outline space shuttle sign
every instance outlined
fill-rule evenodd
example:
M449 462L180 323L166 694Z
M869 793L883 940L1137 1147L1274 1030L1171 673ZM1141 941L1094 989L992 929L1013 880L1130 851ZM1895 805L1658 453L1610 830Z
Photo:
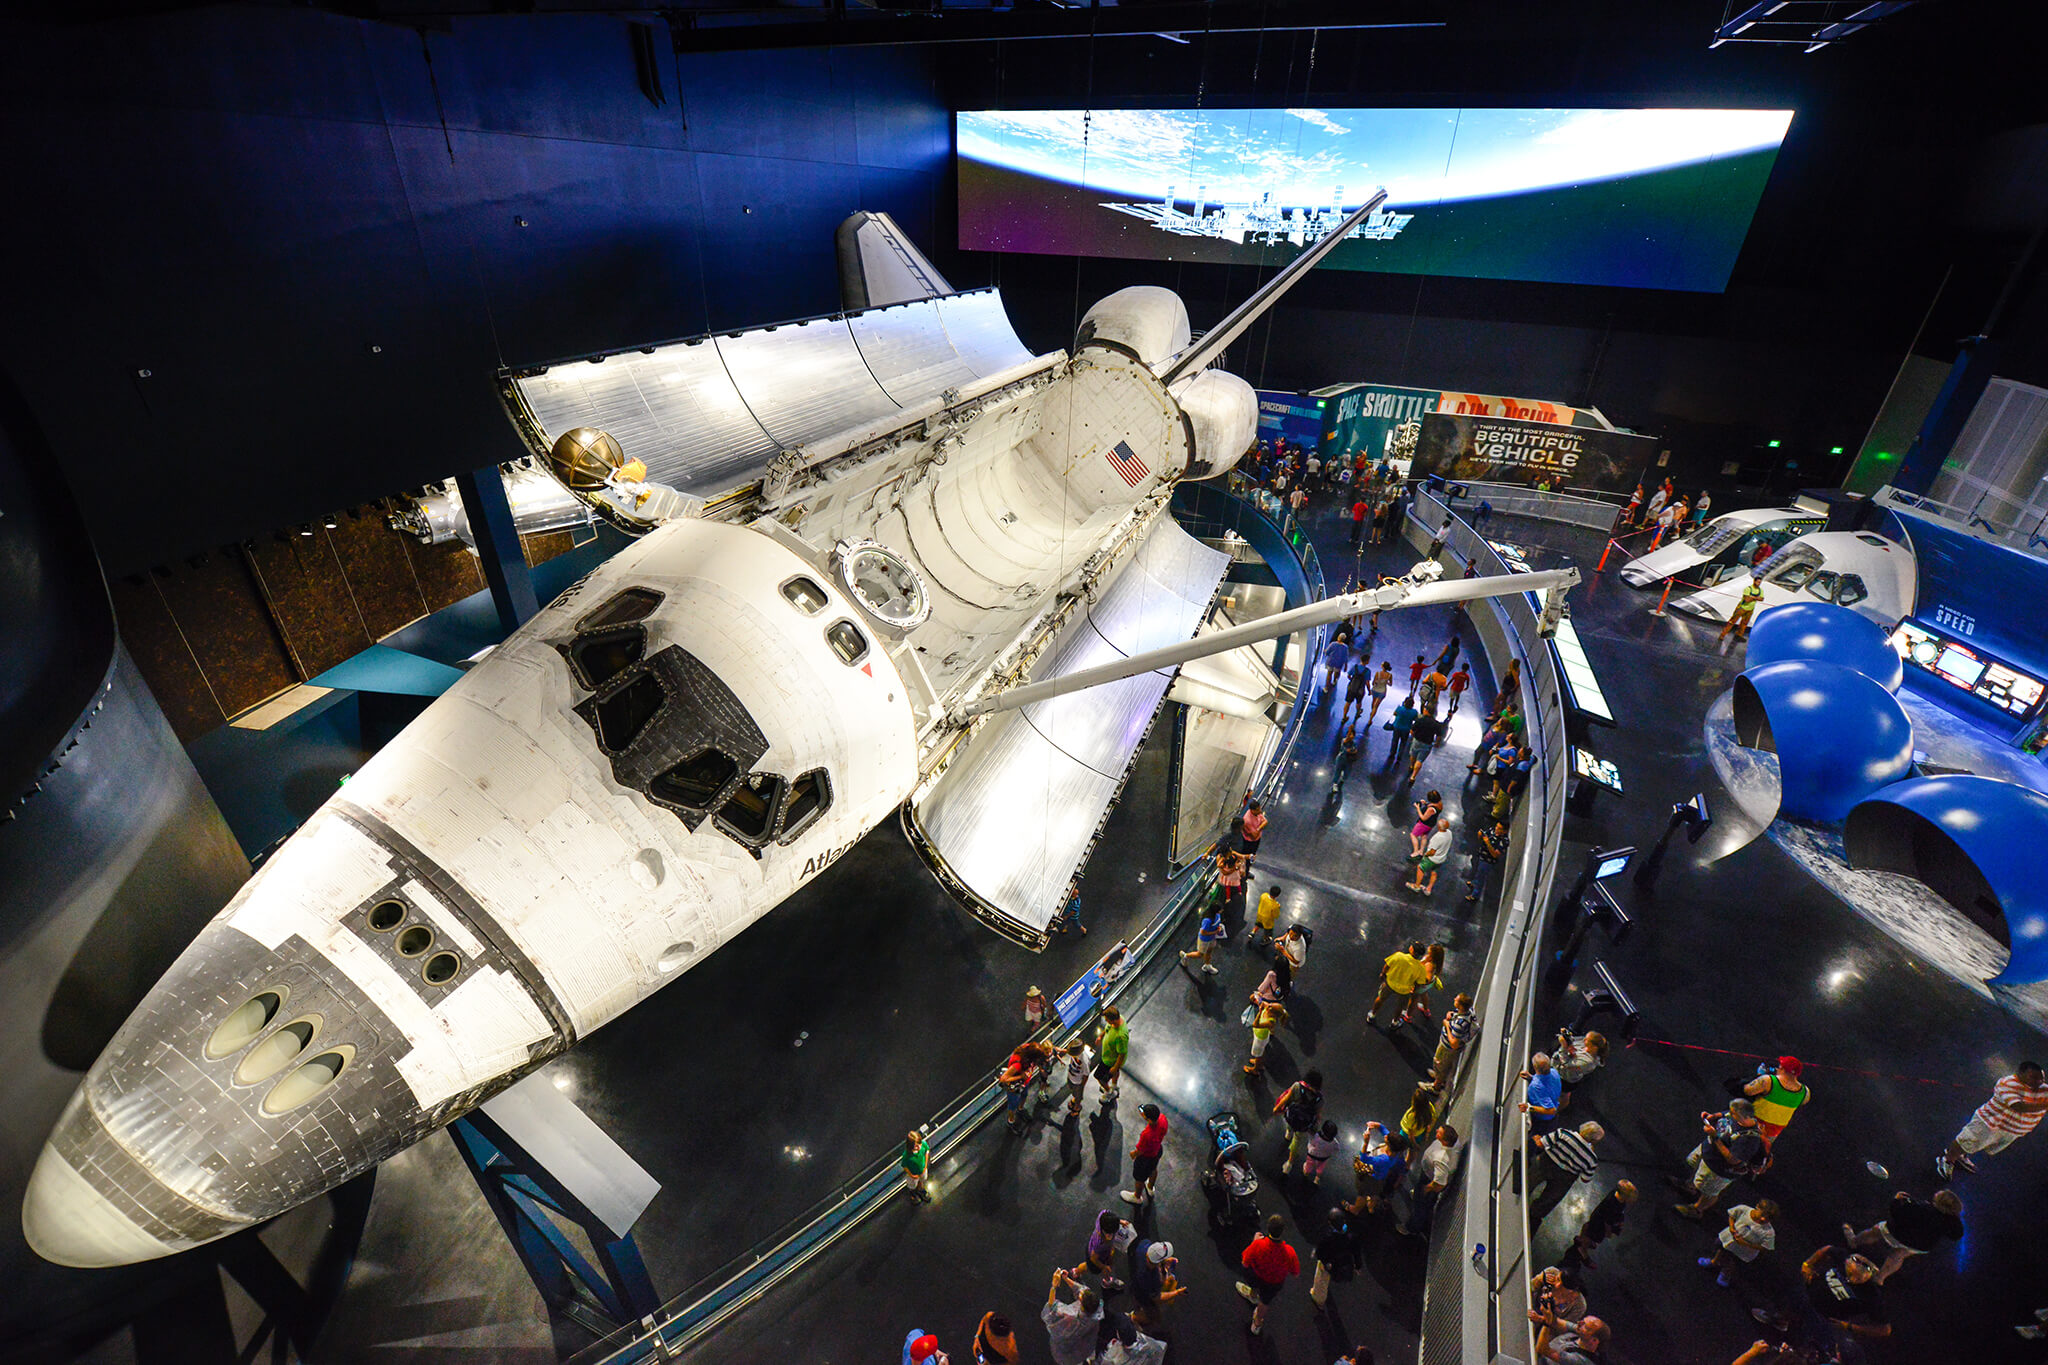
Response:
M1484 481L1621 492L1635 488L1659 442L1653 437L1516 419L1436 413L1424 415L1413 458L1415 472L1462 481Z

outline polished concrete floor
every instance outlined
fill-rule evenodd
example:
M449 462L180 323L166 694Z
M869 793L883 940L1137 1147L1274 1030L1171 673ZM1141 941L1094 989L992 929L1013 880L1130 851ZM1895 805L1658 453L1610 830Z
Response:
M1379 957L1416 936L1446 943L1453 987L1471 982L1491 927L1491 906L1462 904L1448 874L1430 902L1403 890L1408 795L1375 775L1388 737L1381 729L1339 801L1328 799L1329 707L1318 705L1259 862L1263 879L1287 887L1288 915L1318 930L1289 1031L1274 1045L1268 1078L1246 1082L1238 1012L1265 965L1234 939L1212 984L1162 962L1139 990L1129 1082L1110 1122L1042 1123L1020 1138L993 1124L945 1163L931 1207L892 1206L699 1348L703 1360L891 1360L910 1325L934 1329L959 1361L982 1311L1006 1311L1042 1360L1036 1317L1053 1266L1076 1263L1089 1221L1124 1186L1138 1103L1157 1097L1174 1125L1147 1230L1176 1242L1192 1292L1168 1312L1176 1359L1324 1361L1352 1337L1392 1360L1411 1359L1421 1304L1422 1246L1383 1228L1326 1316L1312 1315L1303 1283L1288 1288L1264 1341L1245 1336L1246 1308L1231 1290L1238 1236L1212 1230L1195 1176L1207 1154L1201 1119L1232 1107L1255 1135L1264 1210L1285 1213L1302 1250L1330 1201L1352 1191L1347 1171L1316 1192L1282 1182L1274 1095L1305 1066L1319 1066L1349 1144L1368 1118L1394 1121L1428 1053L1425 1038L1363 1026ZM1763 840L1710 867L1681 843L1653 896L1624 883L1638 926L1619 947L1594 932L1573 974L1545 1001L1546 1022L1569 1019L1593 959L1607 960L1644 1007L1643 1039L1582 1090L1579 1108L1610 1128L1598 1191L1627 1174L1647 1196L1588 1279L1593 1306L1616 1326L1619 1361L1719 1365L1758 1335L1743 1308L1781 1291L1800 1258L1849 1220L1872 1220L1893 1188L1933 1189L1932 1156L1998 1077L2045 1041L1914 959L1808 881L1775 845ZM983 931L940 892L891 827L878 830L837 868L676 984L591 1039L551 1072L664 1186L638 1230L657 1288L677 1296L799 1215L990 1069L1023 1033L1016 1008L1025 984L1064 987L1120 928L1142 922L1164 898L1164 725L1145 749L1085 889L1090 936L1032 956ZM440 1136L386 1165L355 1275L316 1356L337 1361L548 1360L553 1352L539 1303ZM1594 745L1623 768L1630 792L1566 828L1577 842L1649 842L1670 804L1713 780L1702 752L1701 718L1742 665L1694 622L1646 615L1652 601L1609 574L1575 592L1575 619L1623 724ZM2048 1295L2048 1261L2028 1215L2048 1139L2028 1139L1960 1185L1971 1233L1962 1247L1911 1264L1894 1283L1902 1326L1879 1360L2039 1359L2009 1329ZM1701 1109L1721 1106L1721 1080L1788 1050L1809 1060L1817 1099L1788 1132L1760 1189L1784 1205L1780 1252L1733 1292L1693 1265L1707 1234L1669 1211L1659 1177L1679 1170ZM1442 645L1451 617L1435 610L1387 614L1376 654L1398 665ZM1565 528L1502 522L1493 533L1592 562L1598 541ZM1471 731L1460 728L1421 778L1457 800ZM1574 1196L1549 1218L1538 1251L1556 1249L1588 1200ZM1318 522L1325 556L1349 562L1339 527ZM1401 556L1374 551L1367 568L1399 569Z

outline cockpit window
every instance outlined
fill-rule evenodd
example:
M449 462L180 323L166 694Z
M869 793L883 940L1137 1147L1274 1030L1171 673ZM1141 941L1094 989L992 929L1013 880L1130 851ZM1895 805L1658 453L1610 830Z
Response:
M1797 563L1786 568L1775 575L1771 581L1776 584L1791 590L1796 590L1803 586L1812 576L1815 570L1813 564Z
M708 811L738 773L738 764L733 758L716 749L705 749L661 773L650 784L650 796L699 812Z
M1838 573L1831 571L1820 571L1815 573L1806 585L1807 593L1824 601L1832 601L1834 596L1839 577Z
M817 769L798 777L790 786L789 796L782 817L780 841L788 842L828 809L831 803L831 789L828 775L824 769Z
M823 610L828 601L825 591L812 579L801 575L790 579L781 586L781 595L807 615L814 615Z
M1837 592L1835 600L1838 604L1848 606L1868 598L1869 594L1862 579L1857 574L1843 574Z
M841 620L826 629L826 639L842 662L850 666L859 663L868 653L868 645L865 637L851 621Z
M652 673L644 673L595 704L599 739L606 750L616 753L626 750L644 727L660 711L664 698L662 685Z
M579 632L588 632L626 625L643 620L653 612L663 599L663 594L649 589L636 587L627 589L614 596L579 620L577 628Z
M570 655L581 682L590 690L597 690L642 657L645 646L644 631L636 626L628 626L577 638L571 646Z
M717 824L742 842L754 847L766 842L772 833L775 817L783 795L786 780L776 774L754 773L736 788L717 814Z

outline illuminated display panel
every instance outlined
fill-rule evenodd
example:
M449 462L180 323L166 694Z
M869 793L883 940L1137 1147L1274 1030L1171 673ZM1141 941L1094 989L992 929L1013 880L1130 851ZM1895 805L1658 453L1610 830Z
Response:
M955 116L962 249L1275 265L1321 237L1383 184L1389 200L1324 263L1349 269L1716 292L1725 287L1792 117L1791 111L1735 109L1293 109L962 111Z
M1617 766L1611 761L1600 757L1581 747L1573 746L1571 750L1573 771L1578 776L1618 794L1623 793L1622 779Z
M2014 716L2025 716L2037 711L2048 692L2048 682L2017 669L1908 617L1892 632L1891 643L1905 662Z
M1566 703L1589 720L1609 727L1617 723L1569 615L1562 619L1549 643L1564 689ZM1508 569L1517 573L1532 572L1526 557L1512 544L1488 541ZM1540 616L1543 606L1540 594L1532 592L1526 595Z

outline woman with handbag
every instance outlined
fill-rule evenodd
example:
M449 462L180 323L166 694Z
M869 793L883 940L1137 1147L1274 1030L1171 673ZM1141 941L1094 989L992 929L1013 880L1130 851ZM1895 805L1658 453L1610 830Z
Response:
M1251 1029L1251 1052L1249 1061L1243 1068L1244 1074L1256 1076L1262 1071L1263 1055L1270 1042L1273 1031L1286 1021L1288 1016L1285 1007L1276 1000L1262 1000L1256 993L1246 1011Z

